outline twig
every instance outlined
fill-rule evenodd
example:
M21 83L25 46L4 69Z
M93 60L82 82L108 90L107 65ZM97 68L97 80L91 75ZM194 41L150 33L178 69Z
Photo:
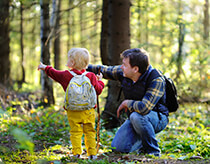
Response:
M99 99L97 95L97 111L98 115L97 126L97 154L99 150L100 134L100 112L99 103ZM100 75L101 66L100 68L99 66L98 74Z

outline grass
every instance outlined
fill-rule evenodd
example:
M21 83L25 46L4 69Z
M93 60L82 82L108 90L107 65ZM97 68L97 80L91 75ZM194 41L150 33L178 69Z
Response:
M67 163L71 162L86 163L110 163L109 158L109 154L111 151L111 142L117 129L113 129L113 131L107 131L101 127L101 139L100 154L104 157L97 161L81 160L72 160L68 157L71 155L71 144L69 138L70 137L69 132L70 128L68 122L65 111L57 106L52 106L45 109L43 106L33 107L29 109L25 108L26 100L21 102L16 100L12 102L10 106L7 107L6 111L0 108L0 163ZM182 104L177 112L173 113L169 116L170 123L165 130L156 135L159 140L159 145L162 151L162 156L160 159L188 160L197 159L209 160L210 156L210 134L209 127L210 123L209 116L209 104L200 104L194 103L189 104ZM113 162L119 163L120 160ZM122 161L127 160L122 158Z

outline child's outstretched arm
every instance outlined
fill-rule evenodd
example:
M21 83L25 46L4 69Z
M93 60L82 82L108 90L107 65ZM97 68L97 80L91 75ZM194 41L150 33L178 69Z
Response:
M47 65L46 65L41 62L40 63L38 67L38 70L42 69L40 70L45 70L45 69Z

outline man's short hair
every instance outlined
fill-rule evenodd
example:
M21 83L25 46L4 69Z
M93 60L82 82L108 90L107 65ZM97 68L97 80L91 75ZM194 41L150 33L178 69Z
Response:
M138 48L134 48L132 49L128 49L122 52L121 56L124 58L129 58L129 60L131 67L138 66L139 70L139 71L142 75L147 69L149 65L149 55L147 51L143 49Z

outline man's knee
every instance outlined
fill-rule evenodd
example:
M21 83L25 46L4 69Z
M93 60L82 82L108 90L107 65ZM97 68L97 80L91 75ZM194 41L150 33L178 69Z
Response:
M148 123L148 118L146 116L142 116L142 115L136 112L134 112L130 115L130 119L131 123L135 130L142 131L143 131L145 127Z
M144 116L143 116L140 114L136 112L133 112L130 116L130 120L132 124L138 122L142 122L142 123L146 121L147 118Z
M111 144L112 150L112 151L117 152L125 153L129 153L130 149L129 145L128 147L124 142L120 142L122 143L115 141L117 140L113 140Z

